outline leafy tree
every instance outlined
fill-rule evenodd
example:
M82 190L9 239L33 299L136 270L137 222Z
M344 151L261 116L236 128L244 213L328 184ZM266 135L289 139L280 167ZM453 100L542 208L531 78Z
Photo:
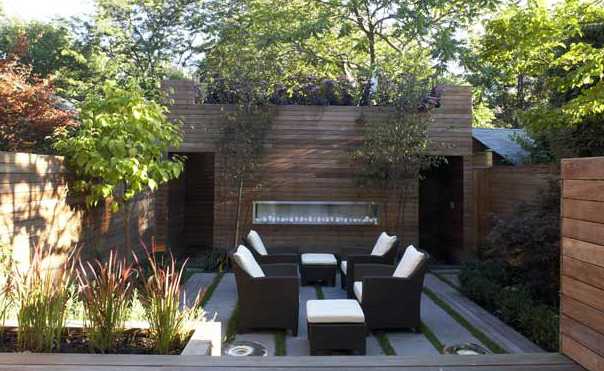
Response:
M179 157L170 159L166 156L169 148L180 144L182 139L178 127L168 121L165 115L166 108L157 103L146 100L142 90L135 86L124 89L117 87L115 83L107 82L103 88L102 96L90 95L82 105L80 117L81 126L74 131L66 130L58 132L54 148L66 156L68 165L73 169L76 180L73 185L75 190L84 194L88 206L96 206L99 202L111 196L115 202L117 208L140 192L157 189L158 185L166 182L179 176L182 170L182 163Z
M604 132L601 124L604 112L601 102L604 84L600 78L604 72L603 64L604 60L602 32L604 28L604 7L598 3L568 0L550 9L539 1L530 1L526 6L512 5L485 24L485 34L475 41L473 57L466 61L471 73L469 79L477 89L476 107L485 106L495 112L494 126L525 127L536 140L528 144L533 160L548 161L567 156L604 154L604 143L599 139Z
M434 155L430 153L432 143L429 137L428 128L431 118L429 110L432 106L432 101L426 101L427 92L425 88L425 82L416 80L415 76L411 75L399 81L399 100L395 106L395 111L384 118L361 119L363 137L361 146L353 152L352 158L361 164L358 176L360 181L365 184L379 186L384 189L385 193L393 196L395 204L391 209L397 212L395 220L386 220L384 224L400 228L398 232L399 236L404 236L404 217L411 192L417 185L421 177L422 171L438 165L444 161L443 157Z
M234 92L234 110L226 115L227 119L221 135L217 140L218 153L223 157L225 178L229 184L225 184L225 189L227 196L234 200L236 213L235 214L234 247L236 247L240 239L241 211L241 206L246 185L255 175L261 164L262 157L265 152L265 138L272 124L272 111L263 98L264 96L257 92L263 90L259 81L253 79L249 73L242 69L237 84L230 87Z
M171 70L171 65L186 66L195 59L198 43L201 37L198 32L191 30L187 23L199 18L200 0L97 0L98 11L95 22L95 31L100 39L103 52L116 63L122 66L122 73L139 82L148 96L159 97L159 83Z
M60 108L57 100L53 93L52 81L48 79L40 79L32 73L32 67L18 63L18 56L11 54L11 56L0 60L0 108L0 149L7 151L29 151L46 153L52 150L48 139L56 129L75 126L74 113ZM26 49L26 43L23 39L17 43L20 50L15 51L18 55Z
M483 11L494 5L496 1L449 2L437 0L419 3L404 1L375 1L367 0L353 1L319 0L311 1L293 0L286 2L248 1L210 2L221 15L220 19L205 20L213 42L206 50L207 58L202 65L202 73L228 75L235 63L247 63L265 70L267 76L265 80L272 83L301 75L311 75L333 79L343 76L357 84L361 91L359 101L364 105L370 100L376 81L382 81L384 76L394 76L402 72L412 70L427 76L434 74L430 67L431 61L437 62L437 74L443 71L446 62L456 57L460 49L460 43L455 37L453 30L466 25Z

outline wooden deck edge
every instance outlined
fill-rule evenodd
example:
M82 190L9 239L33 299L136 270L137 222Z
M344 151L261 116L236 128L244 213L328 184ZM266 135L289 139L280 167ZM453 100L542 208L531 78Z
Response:
M195 356L126 355L74 354L0 353L0 368L12 366L99 366L124 367L136 366L149 367L232 367L240 368L255 367L269 368L297 367L302 368L325 367L367 367L458 367L489 366L493 367L552 366L569 366L569 369L575 369L576 364L565 356L557 353L534 353L470 356L442 355L418 357L376 356L358 357L360 356L312 357L308 356L300 357L233 358L221 357Z

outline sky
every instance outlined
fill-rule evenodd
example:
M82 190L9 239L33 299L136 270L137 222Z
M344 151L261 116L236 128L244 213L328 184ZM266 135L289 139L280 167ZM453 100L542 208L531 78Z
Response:
M0 0L1 7L6 15L19 18L23 20L33 20L46 21L56 17L65 17L76 16L91 13L93 8L93 0Z

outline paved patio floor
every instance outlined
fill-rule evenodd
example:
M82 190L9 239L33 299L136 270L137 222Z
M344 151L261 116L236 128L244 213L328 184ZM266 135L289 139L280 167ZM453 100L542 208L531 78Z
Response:
M384 342L389 342L396 356L424 356L437 355L443 351L437 347L438 342L444 345L475 343L487 348L489 344L484 344L475 335L476 329L509 353L533 353L543 351L518 333L466 298L456 289L433 274L427 274L425 282L426 290L437 296L442 303L435 302L424 292L422 299L421 315L424 329L422 333L403 331L394 331L370 335L367 340L367 355L385 355ZM204 307L209 316L221 322L224 336L230 319L237 304L236 282L233 273L225 273ZM288 333L285 339L286 356L309 356L309 349L306 331L305 314L306 301L318 297L314 286L302 286L300 290L300 316L299 333L297 337L293 337ZM266 347L270 355L275 355L276 332L267 331L235 335L235 340L248 340L261 343ZM191 277L185 287L187 297L192 297L201 289L208 286L214 279L215 273L198 273ZM340 289L338 281L336 287L322 286L321 290L326 299L346 298L345 291ZM452 309L472 324L472 330L450 315ZM453 282L455 278L448 272L449 277ZM446 303L447 309L443 306L442 302ZM377 338L381 337L382 345Z

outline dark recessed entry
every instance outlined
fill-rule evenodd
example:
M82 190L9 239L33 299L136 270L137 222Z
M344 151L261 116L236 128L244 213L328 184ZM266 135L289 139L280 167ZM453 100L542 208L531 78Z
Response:
M169 183L168 238L168 244L178 255L193 256L202 251L213 248L214 210L214 153L182 153L186 158L184 171L179 179L173 181Z
M433 260L438 263L455 263L455 258L463 249L463 157L447 157L447 163L423 172L424 180L420 183L419 206L419 225L420 247L430 253Z

